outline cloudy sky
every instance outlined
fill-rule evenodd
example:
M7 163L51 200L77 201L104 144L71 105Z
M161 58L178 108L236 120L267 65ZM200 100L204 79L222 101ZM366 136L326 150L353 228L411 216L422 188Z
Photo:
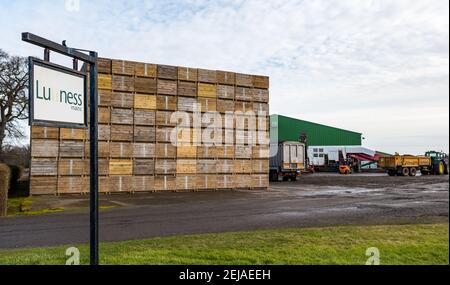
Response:
M368 147L386 152L423 153L427 148L449 151L449 0L365 0L243 1L161 0L95 1L79 0L79 10L77 0L19 1L0 0L1 48L12 54L42 56L40 49L20 41L20 33L24 31L32 32L56 41L67 40L70 46L97 50L101 56L158 63L226 70L267 75L271 77L271 113L285 115L361 132L365 138L364 144ZM70 61L57 58L62 64Z

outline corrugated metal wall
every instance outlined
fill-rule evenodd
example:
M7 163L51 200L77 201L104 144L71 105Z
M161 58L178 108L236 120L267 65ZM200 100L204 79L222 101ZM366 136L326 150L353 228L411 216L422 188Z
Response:
M270 136L272 141L278 140L279 141L298 141L301 132L305 132L308 136L308 145L323 146L358 146L362 145L362 134L337 128L332 127L296 119L278 115L272 115L270 119Z

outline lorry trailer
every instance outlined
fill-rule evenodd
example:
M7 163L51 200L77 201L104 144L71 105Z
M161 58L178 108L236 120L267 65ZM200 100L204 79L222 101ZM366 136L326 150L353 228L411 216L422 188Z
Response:
M281 177L282 181L289 181L287 180L295 181L299 175L300 176L302 171L306 170L306 150L305 143L301 142L289 141L282 141L284 142L271 143L270 148L270 173L269 177L270 181L279 181Z

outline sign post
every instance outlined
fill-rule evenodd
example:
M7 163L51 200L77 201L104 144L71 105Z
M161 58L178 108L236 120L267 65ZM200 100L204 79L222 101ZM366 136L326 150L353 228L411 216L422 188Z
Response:
M89 91L90 122L89 126L90 134L90 265L99 265L99 228L98 221L99 215L98 176L98 77L97 52L89 51L89 55L82 52L87 51L67 47L63 41L62 45L48 40L30 33L22 33L22 40L44 48L44 60L29 58L30 86L29 98L30 114L30 125L46 126L68 128L88 128L87 111L88 107L87 98L87 77L85 73L78 71L78 60L89 64ZM73 70L50 62L50 50L73 58Z

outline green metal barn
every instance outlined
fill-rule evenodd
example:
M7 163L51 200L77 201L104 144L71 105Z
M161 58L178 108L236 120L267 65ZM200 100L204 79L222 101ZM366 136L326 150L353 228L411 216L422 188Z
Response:
M337 128L284 116L280 115L270 115L270 135L271 141L298 141L299 139L300 133L306 133L308 140L308 145L313 146L362 146L362 134L357 132Z

